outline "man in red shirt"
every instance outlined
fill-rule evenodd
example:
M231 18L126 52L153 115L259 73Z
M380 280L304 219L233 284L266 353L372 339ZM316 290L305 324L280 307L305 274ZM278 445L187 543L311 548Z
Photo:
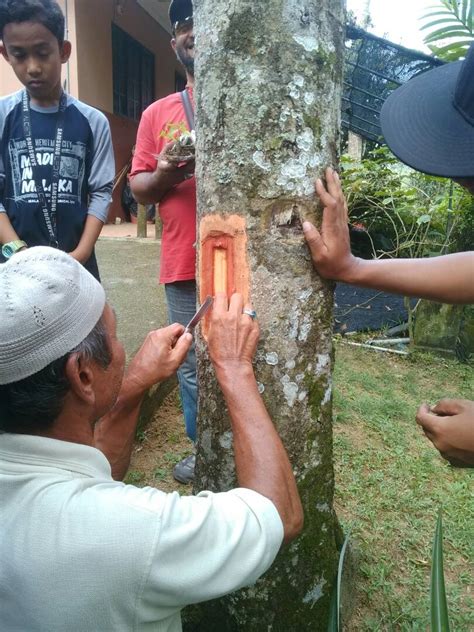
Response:
M173 31L172 47L186 72L187 84L184 94L175 93L157 101L144 111L140 122L130 178L132 192L138 202L144 204L159 203L159 211L163 227L159 282L165 284L169 321L186 325L194 314L196 307L195 259L196 223L196 189L194 175L194 158L182 163L171 162L167 153L178 138L193 127L194 45L192 1L188 0L171 0L169 13ZM196 437L197 388L194 344L178 373L180 391L187 434L193 442ZM175 465L173 476L182 483L192 482L194 475L194 454ZM185 110L185 101L191 106Z

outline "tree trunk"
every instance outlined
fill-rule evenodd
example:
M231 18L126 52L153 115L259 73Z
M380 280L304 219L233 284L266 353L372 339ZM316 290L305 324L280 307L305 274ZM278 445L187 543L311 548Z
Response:
M337 161L343 52L343 0L194 0L195 30L197 49L196 71L199 282L201 297L222 287L246 293L257 311L262 332L254 368L265 403L290 455L305 509L305 531L294 543L283 549L270 571L252 587L203 606L200 626L190 628L216 632L266 630L287 632L325 629L337 558L337 523L333 510L332 419L332 339L333 289L314 273L300 225L305 217L316 221L318 211L313 193L315 176ZM198 343L199 415L196 489L226 490L236 485L230 423L201 338Z
M142 205L143 204L138 204L137 211L137 238L145 238L147 235L147 211L146 206Z

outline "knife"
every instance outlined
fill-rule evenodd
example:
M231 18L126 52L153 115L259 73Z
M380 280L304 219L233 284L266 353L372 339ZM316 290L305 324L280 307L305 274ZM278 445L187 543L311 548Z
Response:
M213 296L207 296L205 300L190 321L186 327L184 333L189 333L193 334L195 328L199 322L213 304Z

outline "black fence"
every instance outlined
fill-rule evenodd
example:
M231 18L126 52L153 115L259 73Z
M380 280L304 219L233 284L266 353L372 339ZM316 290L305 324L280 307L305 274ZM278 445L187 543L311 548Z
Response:
M379 120L380 110L383 103L393 90L413 77L444 63L425 54L395 44L349 24L346 30L346 49L344 87L342 101L342 126L370 141L383 142Z

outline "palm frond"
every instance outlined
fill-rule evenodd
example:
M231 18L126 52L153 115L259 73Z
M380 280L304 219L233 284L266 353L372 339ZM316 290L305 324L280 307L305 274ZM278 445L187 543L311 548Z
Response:
M449 23L446 19L442 18L442 19L435 20L433 21L420 26L420 30L426 30L439 25L441 24L445 25ZM424 18L428 16L423 16ZM453 23L456 24L456 22Z
M470 40L462 40L448 44L442 47L430 46L432 51L435 56L448 62L456 61L462 58L464 58L470 45L471 45L473 40L469 39Z
M430 7L425 15L421 19L426 21L419 29L427 32L424 41L436 56L446 61L454 61L463 57L468 47L474 40L473 26L474 22L474 0L440 0L439 5ZM453 40L447 44L446 40Z

